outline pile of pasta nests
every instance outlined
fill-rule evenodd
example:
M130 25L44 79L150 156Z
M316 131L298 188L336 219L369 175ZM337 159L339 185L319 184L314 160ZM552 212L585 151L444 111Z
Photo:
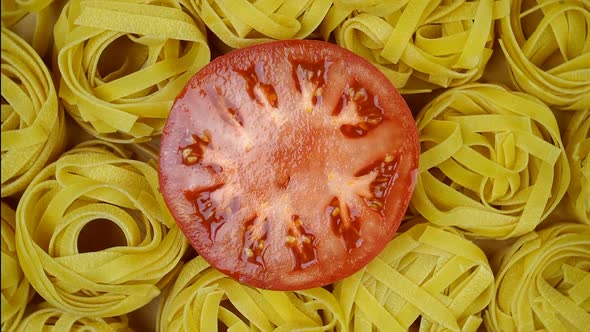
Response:
M487 331L583 331L590 323L590 5L586 0L506 1L248 0L117 0L24 1L2 0L2 135L1 139L2 197L2 331L76 330L85 328L100 331L212 331L220 327L232 331L370 331L437 330ZM291 292L276 292L246 287L215 270L193 252L164 205L157 183L157 142L171 104L188 79L215 56L230 50L275 39L322 38L354 51L376 65L406 97L414 113L421 140L420 170L407 219L383 252L359 272L328 287ZM92 221L111 221L111 235L98 232ZM98 248L82 248L80 238L98 243Z

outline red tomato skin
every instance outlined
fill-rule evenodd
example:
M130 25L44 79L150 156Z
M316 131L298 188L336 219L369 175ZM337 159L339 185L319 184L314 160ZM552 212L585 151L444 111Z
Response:
M336 45L312 40L292 40L273 42L236 50L215 59L192 78L175 101L162 135L159 168L160 188L170 211L196 251L220 271L243 283L260 288L278 290L297 290L327 285L353 274L377 256L396 232L406 211L416 181L419 153L418 135L412 115L406 103L388 79L375 67L359 56ZM187 120L197 111L203 122L212 122L205 115L213 117L217 109L207 104L207 113L198 107L206 98L199 94L199 90L225 81L224 91L240 93L243 88L233 78L239 70L248 71L252 63L262 63L269 76L283 74L281 65L271 66L268 61L289 57L305 59L313 63L330 62L334 68L344 72L344 78L327 75L327 90L331 85L338 86L340 80L352 79L377 96L387 118L383 123L396 128L395 134L388 134L387 138L403 137L403 142L398 143L398 162L403 168L394 181L394 191L388 194L380 217L371 216L369 211L359 211L359 218L364 221L369 216L377 221L359 230L362 245L331 257L323 256L324 248L331 248L337 242L349 247L354 245L355 236L335 240L334 229L327 226L313 226L313 242L317 257L316 261L302 269L293 268L293 251L290 256L279 250L270 249L263 255L265 269L252 262L240 262L238 258L244 256L243 250L236 239L246 232L244 225L247 221L238 222L230 229L226 225L203 227L203 223L195 222L195 209L188 208L187 184L178 180L185 167L179 159L179 148L185 144L186 138L178 128L189 128L195 120ZM301 140L300 146L289 149L281 155L280 150L274 151L273 159L276 164L289 162L289 154L297 155L311 152L320 155L319 159L309 158L301 163L298 169L320 167L326 158L321 148L313 149L307 147L320 146L326 130L305 126L301 135L291 135ZM280 173L276 169L272 171L255 169L244 161L237 169L241 169L239 178L249 183L266 183L268 174ZM289 235L288 221L279 222L275 220L267 227L264 240ZM284 102L295 104L300 96L289 96L280 91L293 89L291 82L275 83L277 93L279 109ZM227 131L211 130L212 140L207 147L220 148L214 144L224 135L229 135ZM261 120L258 124L260 132L252 135L257 137L274 130L273 126ZM321 197L323 192L308 184L309 198ZM366 134L365 138L378 141L374 136L383 135L382 130L375 134L373 130ZM248 197L266 196L257 192L266 188L253 188ZM291 175L293 181L314 173L310 171L304 174ZM326 212L322 210L315 213L320 220ZM328 186L318 182L318 189ZM212 239L212 228L218 232ZM268 72L269 66L277 70ZM312 180L300 180L309 184ZM191 196L190 200L197 200L196 196ZM259 206L251 206L255 211ZM329 103L329 97L323 101ZM353 138L344 141L353 142Z

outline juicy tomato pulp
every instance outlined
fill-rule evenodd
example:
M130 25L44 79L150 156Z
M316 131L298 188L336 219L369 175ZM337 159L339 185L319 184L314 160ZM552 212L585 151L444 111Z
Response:
M214 60L192 78L173 106L162 135L159 165L160 187L169 209L195 249L215 268L240 281L256 287L279 290L305 289L332 283L359 270L378 254L394 235L406 210L415 182L419 151L416 127L407 105L390 82L372 65L360 57L333 44L310 40L272 42L234 51Z

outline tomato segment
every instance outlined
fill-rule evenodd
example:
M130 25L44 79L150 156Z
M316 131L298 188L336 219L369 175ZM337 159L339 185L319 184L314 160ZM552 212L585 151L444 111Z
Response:
M316 41L283 41L259 45L235 51L216 59L193 77L172 108L162 136L159 164L160 187L169 209L197 252L216 268L240 281L257 287L280 290L304 289L329 284L359 270L378 254L395 233L408 204L415 180L418 158L418 143L415 125L406 104L388 80L373 66L361 58L335 45Z

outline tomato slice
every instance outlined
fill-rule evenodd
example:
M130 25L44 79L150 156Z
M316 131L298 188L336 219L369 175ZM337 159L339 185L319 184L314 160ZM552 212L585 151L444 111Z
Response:
M256 287L279 290L305 289L332 283L359 270L378 254L395 233L405 212L415 183L419 152L416 126L408 107L391 83L372 65L360 57L335 45L320 41L298 40L272 42L234 51L214 60L192 78L173 106L162 135L159 165L160 187L169 209L197 252L216 268L239 281Z

